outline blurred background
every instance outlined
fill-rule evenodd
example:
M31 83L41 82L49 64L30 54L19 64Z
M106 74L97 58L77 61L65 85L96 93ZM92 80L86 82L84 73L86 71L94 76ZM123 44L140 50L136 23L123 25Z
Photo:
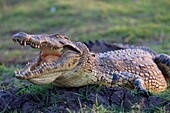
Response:
M136 45L140 45L149 46L153 51L160 52L170 54L170 12L170 0L43 0L0 0L0 64L9 67L13 63L15 68L18 64L23 64L36 56L37 51L28 47L21 48L18 43L13 43L11 39L12 35L18 32L23 31L29 33L35 34L46 33L59 33L68 36L71 40L85 42L89 41L102 40L114 42L125 43Z

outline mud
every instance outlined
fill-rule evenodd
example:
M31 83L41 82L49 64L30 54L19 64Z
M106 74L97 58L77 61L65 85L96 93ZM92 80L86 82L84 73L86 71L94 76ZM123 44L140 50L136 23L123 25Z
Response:
M98 106L102 104L104 107L111 111L114 108L124 109L126 111L132 110L139 111L141 110L147 112L153 112L157 110L161 107L165 107L163 108L168 112L170 112L170 100L168 100L162 99L156 96L152 96L146 97L135 94L130 91L126 89L118 88L107 88L103 86L99 87L100 86L84 86L86 87L76 88L61 88L53 87L48 89L47 93L44 98L43 95L37 93L31 92L33 93L26 93L21 95L16 93L23 89L21 88L17 89L13 88L10 89L5 91L0 91L0 111L3 112L13 112L15 111L28 113L37 112L49 113L58 112L65 112L72 111L79 112L80 110L87 111L95 112L95 106ZM112 109L111 107L109 108L108 106L112 106Z

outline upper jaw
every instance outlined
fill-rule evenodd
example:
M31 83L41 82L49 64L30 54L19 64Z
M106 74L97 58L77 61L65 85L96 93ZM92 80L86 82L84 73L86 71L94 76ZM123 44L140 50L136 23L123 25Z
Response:
M18 32L20 33L15 33L17 34L13 35L12 39L15 43L17 40L20 44L20 45L24 46L28 45L32 47L33 48L40 48L45 46L48 47L55 49L58 49L59 48L56 43L53 42L55 41L51 41L51 35L44 34L40 35L32 35L22 32Z
M53 34L49 35L45 34L36 35L32 35L22 32L20 32L18 33L14 35L13 35L12 39L15 43L17 40L20 44L20 45L24 46L28 45L32 47L33 48L37 48L44 49L42 48L47 47L53 49L59 49L64 47L65 46L69 46L73 48L71 49L73 49L81 54L82 54L82 51L72 42L70 40L67 36L65 36L57 34Z

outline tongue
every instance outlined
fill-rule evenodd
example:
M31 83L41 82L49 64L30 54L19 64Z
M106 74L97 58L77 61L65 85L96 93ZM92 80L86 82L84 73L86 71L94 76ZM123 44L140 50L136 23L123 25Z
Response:
M41 58L42 62L44 62L51 63L58 60L61 55L57 54L49 54L51 55L44 54L44 56L43 54Z

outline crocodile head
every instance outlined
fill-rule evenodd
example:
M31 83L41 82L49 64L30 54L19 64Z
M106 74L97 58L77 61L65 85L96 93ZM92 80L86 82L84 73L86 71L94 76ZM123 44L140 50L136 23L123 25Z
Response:
M22 32L16 33L18 34L13 35L12 40L15 42L19 42L20 45L23 46L29 45L30 47L41 50L40 51L40 52L36 59L34 61L30 62L27 63L25 67L21 70L16 71L15 74L16 78L21 79L27 80L35 84L47 84L53 82L54 80L65 72L66 72L72 69L78 64L78 60L81 58L82 52L76 45L75 43L70 41L68 37L57 34L47 35L48 34L32 35Z

